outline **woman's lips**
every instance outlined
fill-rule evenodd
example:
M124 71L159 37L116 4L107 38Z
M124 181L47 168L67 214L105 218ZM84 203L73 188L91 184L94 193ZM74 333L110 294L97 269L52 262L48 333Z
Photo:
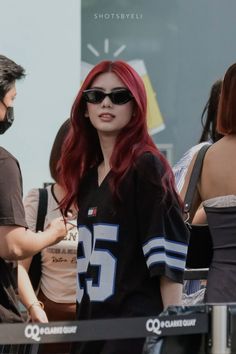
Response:
M109 121L115 118L115 115L114 115L110 113L101 113L100 115L99 113L99 118L103 119L101 120Z

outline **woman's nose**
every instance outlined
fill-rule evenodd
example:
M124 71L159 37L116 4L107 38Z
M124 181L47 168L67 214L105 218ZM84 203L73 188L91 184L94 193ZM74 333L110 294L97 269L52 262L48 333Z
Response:
M109 97L110 96L105 96L105 97L101 103L102 107L111 107L112 106L112 102Z

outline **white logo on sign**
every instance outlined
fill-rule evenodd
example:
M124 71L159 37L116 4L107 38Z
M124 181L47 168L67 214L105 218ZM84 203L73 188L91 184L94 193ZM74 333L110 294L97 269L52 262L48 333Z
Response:
M159 320L160 319L149 319L148 321L147 319L146 326L146 330L149 332L153 332L158 335L162 334L160 329L161 324Z
M190 319L186 319L182 320L183 319L175 320L164 320L160 321L159 319L151 319L147 320L146 325L146 330L149 332L156 333L154 334L160 335L161 333L161 329L164 328L172 328L191 327L195 327L196 325L196 321L198 321L194 318Z
M35 340L35 341L39 342L41 339L40 335L48 335L67 334L75 334L77 331L77 326L60 326L48 327L50 326L45 327L41 327L41 328L37 325L27 325L24 332L26 338Z
M38 342L39 340L40 342L41 337L39 337L40 331L40 329L38 325L28 325L27 327L26 325L25 332L25 337L31 339L32 339Z

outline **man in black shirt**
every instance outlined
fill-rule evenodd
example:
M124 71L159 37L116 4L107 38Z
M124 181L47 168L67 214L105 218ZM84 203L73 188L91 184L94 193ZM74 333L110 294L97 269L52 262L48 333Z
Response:
M21 322L22 320L18 307L16 295L17 293L17 282L16 275L17 265L16 261L33 255L37 253L42 249L58 242L64 238L68 229L73 228L62 218L58 218L53 221L48 229L40 234L40 237L36 234L27 229L22 201L22 181L20 167L16 159L4 148L0 147L0 322ZM0 54L0 134L4 134L11 125L13 121L13 103L16 93L15 81L24 77L24 69L8 58ZM40 303L36 302L29 306L40 306Z

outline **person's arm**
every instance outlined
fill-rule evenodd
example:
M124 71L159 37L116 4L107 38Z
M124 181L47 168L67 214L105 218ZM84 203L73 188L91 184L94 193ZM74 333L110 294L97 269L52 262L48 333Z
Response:
M32 261L32 257L30 257L25 259L18 262L18 285L19 293L21 301L27 309L32 321L35 322L39 322L43 323L48 322L47 315L42 307L42 303L39 302L30 280L28 273ZM31 189L28 193L24 200L25 216L29 228L33 233L36 229L37 219L38 215L39 201L39 189ZM42 233L38 234L39 239L44 234ZM32 236L28 232L28 237ZM28 239L31 240L31 238Z
M60 241L65 237L67 233L73 226L69 224L65 223L62 217L58 217L52 221L47 229L39 235L23 227L15 226L0 226L0 236L1 242L0 253L0 257L4 259L11 260L18 260L26 258L33 255L37 253L43 249Z
M165 309L169 306L173 305L180 306L182 305L182 299L183 285L172 280L164 276L161 276L160 281L160 288L162 299L164 309Z
M1 160L0 187L0 238L1 242L0 253L1 258L9 260L19 260L34 255L42 249L58 242L66 236L68 229L72 228L71 224L66 225L62 217L53 220L49 226L40 236L28 229L25 219L25 214L22 199L22 188L20 168L16 160L8 153L3 151Z
M32 259L32 257L30 257L26 259L18 262L18 288L19 294L21 301L25 307L27 309L32 321L35 322L47 323L48 319L46 314L39 301L38 300L33 288L29 277L28 272Z

